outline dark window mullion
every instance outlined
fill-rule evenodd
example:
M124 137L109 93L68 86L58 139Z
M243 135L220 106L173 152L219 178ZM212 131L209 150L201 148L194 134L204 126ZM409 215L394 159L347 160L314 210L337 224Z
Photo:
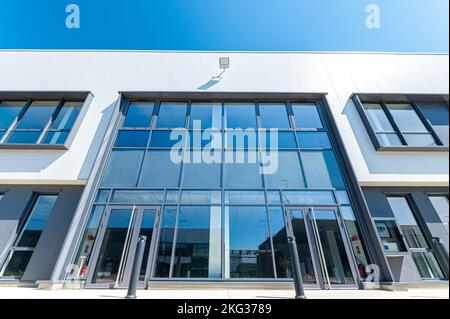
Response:
M403 145L407 146L408 145L406 140L403 135L396 123L394 119L385 102L383 101L381 101L380 105L381 103L382 108L386 115L390 123L394 129L397 134Z
M36 144L41 144L50 127L53 122L57 117L61 111L65 102L65 100L63 99L61 99L58 105L46 124L42 129L42 130L41 134L36 142Z
M444 145L438 136L435 132L432 126L429 122L425 115L422 112L416 101L413 101L411 104L416 113L419 117L429 132L433 137L438 145L442 146L443 145Z

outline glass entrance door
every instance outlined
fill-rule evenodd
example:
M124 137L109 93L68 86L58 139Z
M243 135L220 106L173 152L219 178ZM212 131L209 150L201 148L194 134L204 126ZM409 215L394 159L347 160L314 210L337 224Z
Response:
M145 286L153 264L151 260L153 253L155 244L155 240L159 223L159 208L154 207L136 206L131 207L110 207L105 215L100 227L99 238L94 249L92 261L90 266L87 281L87 286L96 286L116 288L125 287L128 285L137 244L139 236L146 236L147 240L139 280L140 286Z
M286 221L288 224L286 229L291 230L296 240L303 280L305 284L316 284L325 289L329 289L335 287L356 286L355 276L356 272L351 263L351 255L349 245L345 240L346 236L338 212L336 208L300 207L302 208L291 208L287 209Z

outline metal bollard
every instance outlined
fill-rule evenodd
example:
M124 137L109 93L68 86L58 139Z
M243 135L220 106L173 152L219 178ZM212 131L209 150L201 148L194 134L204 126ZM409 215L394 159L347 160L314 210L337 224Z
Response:
M293 276L296 294L295 299L307 299L305 295L304 290L301 271L300 266L300 264L295 237L292 236L288 237L288 243L290 251L291 263L293 271Z
M142 264L145 247L147 238L146 236L140 236L138 240L133 266L130 278L127 296L124 298L129 299L136 299L137 297L136 292L141 268Z

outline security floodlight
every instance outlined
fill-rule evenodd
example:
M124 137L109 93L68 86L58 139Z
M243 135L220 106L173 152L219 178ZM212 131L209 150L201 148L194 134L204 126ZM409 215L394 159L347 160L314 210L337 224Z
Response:
M219 59L219 63L220 69L224 69L224 70L229 68L230 66L230 58L228 57L220 57Z

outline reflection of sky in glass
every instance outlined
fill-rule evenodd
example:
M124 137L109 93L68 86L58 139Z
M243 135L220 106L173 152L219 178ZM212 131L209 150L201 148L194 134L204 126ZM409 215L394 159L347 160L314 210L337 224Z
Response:
M256 250L260 249L260 245L269 239L269 233L266 209L265 207L229 207L229 217L230 239L230 250Z
M48 218L51 213L56 200L57 196L40 196L37 201L34 207L29 221L26 227L27 230L42 230L47 223Z

